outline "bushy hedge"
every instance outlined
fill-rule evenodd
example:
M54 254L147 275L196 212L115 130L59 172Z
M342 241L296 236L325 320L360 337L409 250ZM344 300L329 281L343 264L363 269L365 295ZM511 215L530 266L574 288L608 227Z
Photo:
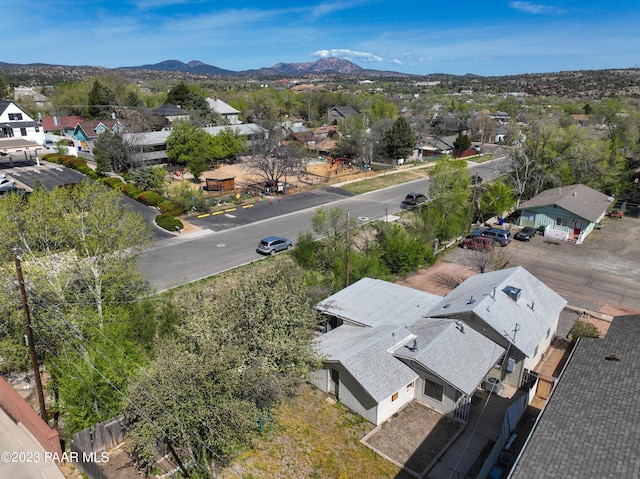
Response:
M108 186L113 189L121 189L122 185L124 185L123 181L119 178L115 177L107 177L102 179L102 182Z
M121 191L128 196L133 199L137 200L139 196L143 193L138 187L131 183L124 183L121 187Z
M155 221L158 226L168 231L182 230L184 227L183 223L179 220L172 216L167 214L161 214L156 217Z
M164 201L163 197L157 193L153 191L144 191L138 195L137 200L140 202L149 206L159 207Z
M56 164L60 164L66 167L77 171L94 180L100 179L100 175L90 168L84 158L71 155L60 155L55 153L53 154L42 155L42 159Z
M172 200L168 200L162 202L159 206L161 213L172 216L178 216L184 213L184 210L182 206L179 202Z

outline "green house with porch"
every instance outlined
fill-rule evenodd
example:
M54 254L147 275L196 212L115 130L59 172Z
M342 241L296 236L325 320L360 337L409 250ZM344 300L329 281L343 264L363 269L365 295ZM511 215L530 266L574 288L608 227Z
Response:
M581 244L584 240L603 219L612 204L613 198L582 184L575 184L556 187L544 191L533 198L520 204L517 210L520 214L517 224L522 227L529 226L544 230L544 236L552 237L577 244Z

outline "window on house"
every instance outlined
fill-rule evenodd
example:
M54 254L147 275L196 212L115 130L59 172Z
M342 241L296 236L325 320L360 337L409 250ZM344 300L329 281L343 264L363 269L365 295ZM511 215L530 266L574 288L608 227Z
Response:
M439 384L434 381L428 379L424 379L424 393L425 395L434 399L439 402L442 402L443 396L443 385Z
M16 121L20 121L23 119L21 113L9 113L8 116L9 120Z
M35 127L35 132L39 132L40 130L38 126Z
M393 394L391 400L392 398L392 402L397 400L399 396L399 393L397 392Z
M567 226L568 224L568 219L566 218L557 217L556 221L556 225L561 226Z
M534 353L534 357L538 355L538 346L536 346Z
M27 136L27 133L26 128L20 128L21 136Z
M550 327L547 331L546 336L546 338L549 338L551 330Z

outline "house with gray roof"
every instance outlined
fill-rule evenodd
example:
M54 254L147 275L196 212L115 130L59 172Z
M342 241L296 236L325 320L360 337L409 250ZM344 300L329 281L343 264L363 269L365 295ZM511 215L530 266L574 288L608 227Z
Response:
M522 384L526 372L534 369L550 345L552 339L556 332L560 314L568 302L521 266L471 276L449 293L427 313L431 317L457 319L468 327L476 330L507 351L499 368L491 374L506 383L518 388Z
M243 123L240 121L238 116L241 112L230 105L226 103L216 96L206 98L206 102L211 110L221 115L228 125L235 125Z
M567 479L598 478L611 479L637 477L640 470L640 410L638 406L637 391L640 380L640 353L638 347L640 340L640 315L615 316L604 339L592 338L583 338L578 341L534 426L517 458L508 478L512 479L545 478L560 478Z
M151 114L164 117L170 123L177 121L185 120L189 120L190 117L188 112L177 106L170 103L167 103L153 110Z
M335 395L342 403L375 424L383 422L409 402L416 399L446 414L465 420L471 399L486 377L496 377L517 387L521 385L526 371L533 369L550 344L566 301L521 267L472 276L446 296L442 297L380 280L365 278L322 301L315 307L324 319L324 333L316 339L316 346L324 358L323 367L312 375L311 382L322 391Z
M343 105L341 106L335 106L330 108L327 113L327 120L328 124L344 125L348 118L354 116L359 116L360 112L354 108L350 106Z
M519 226L543 227L545 236L581 244L584 240L603 219L606 213L611 206L613 198L586 186L581 184L574 184L547 189L531 199L520 204L517 209L520 213L518 221Z
M173 131L169 127L160 131L145 132L139 133L123 133L123 139L132 145L136 152L134 154L137 163L141 165L148 165L168 162L167 149L167 140ZM230 129L235 135L246 137L249 144L251 144L252 139L264 137L266 130L257 124L249 123L243 123L236 125L218 126L201 128L206 132L214 136Z

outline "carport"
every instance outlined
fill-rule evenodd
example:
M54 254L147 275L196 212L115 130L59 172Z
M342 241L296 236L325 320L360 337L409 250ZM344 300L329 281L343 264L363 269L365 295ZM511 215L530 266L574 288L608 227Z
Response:
M21 157L21 152L24 156L24 160L28 163L33 161L39 165L39 158L36 150L44 150L43 146L33 142L21 139L11 138L0 139L0 160L9 160L9 167L13 167L14 156Z

